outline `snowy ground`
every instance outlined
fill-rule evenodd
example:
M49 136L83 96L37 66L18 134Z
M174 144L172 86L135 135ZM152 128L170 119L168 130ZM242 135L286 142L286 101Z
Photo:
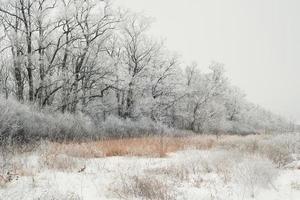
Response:
M163 158L131 157L127 156L121 157L109 157L85 159L81 158L71 158L65 155L56 155L56 159L50 161L59 163L54 167L53 163L46 163L41 152L30 153L18 156L13 160L21 165L22 175L11 175L12 180L0 186L0 200L67 200L76 199L89 200L122 199L156 199L205 200L209 199L240 200L244 199L271 200L300 200L300 178L299 161L294 161L284 167L277 167L270 161L258 154L250 154L238 151L215 148L208 150L186 150L168 154L168 156Z

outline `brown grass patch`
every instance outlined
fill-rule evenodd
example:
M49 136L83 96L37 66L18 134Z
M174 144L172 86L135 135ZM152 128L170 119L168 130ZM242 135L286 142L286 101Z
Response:
M87 158L93 158L117 156L135 156L158 157L165 157L169 153L175 152L187 149L194 149L207 150L219 146L226 149L238 149L247 147L246 151L253 151L256 147L255 142L264 139L264 137L257 135L249 136L245 137L232 135L223 135L218 137L218 139L212 135L189 135L191 136L179 137L150 137L134 138L112 139L101 140L92 142L78 143L50 143L47 151L51 154L65 154L72 157Z
M187 137L151 137L137 138L117 139L103 140L94 142L80 143L82 144L74 143L50 143L48 150L48 154L65 154L72 157L95 158L101 157L122 156L136 156L159 157L165 157L169 153L175 152L189 148L202 149L210 149L216 145L216 138L212 136L191 136Z
M192 136L190 137L155 137L139 138L129 139L107 140L101 141L96 143L98 144L105 156L123 156L125 155L138 156L165 157L169 153L175 152L189 148L202 149L210 149L216 144L216 140L210 136Z
M101 149L93 142L89 143L51 143L48 145L47 152L46 154L51 155L64 154L71 157L82 158L99 158L104 156Z

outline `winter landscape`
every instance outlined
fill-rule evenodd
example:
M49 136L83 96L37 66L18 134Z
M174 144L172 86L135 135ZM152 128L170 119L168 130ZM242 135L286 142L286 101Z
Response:
M119 199L148 200L300 200L300 153L299 66L298 58L300 29L295 25L300 22L297 9L298 1L265 0L242 1L232 0L191 0L186 3L178 1L98 0L0 0L0 200L115 200Z

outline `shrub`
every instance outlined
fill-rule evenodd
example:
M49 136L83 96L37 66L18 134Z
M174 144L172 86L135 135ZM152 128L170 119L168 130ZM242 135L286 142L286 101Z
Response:
M274 163L278 167L282 167L286 165L292 161L291 153L290 155L288 149L283 146L282 146L279 144L274 143L271 141L264 141L262 142L261 142L259 151L258 152L261 156L265 156L266 157Z
M121 177L121 185L119 185L115 188L114 189L114 193L118 195L120 198L127 199L135 198L149 200L171 200L175 199L174 192L170 186L166 183L152 176L146 175L136 175L132 176L125 176Z
M42 194L41 195L37 195L37 197L34 197L33 200L82 200L82 198L77 194L69 192L65 193L60 192L58 189L51 189L50 191L46 191Z
M254 134L258 132L259 131L255 129L254 126L251 125L243 122L236 121L232 121L228 123L228 125L225 130L229 133L237 135L247 135Z
M146 118L142 118L136 121L127 119L128 120L121 119L117 117L113 116L109 116L106 120L106 121L101 124L99 128L103 131L104 136L109 137L121 138L126 137L135 137L146 136L164 134L168 133L168 127L167 129L164 125L155 122L150 119Z
M152 169L147 170L147 171L149 174L162 175L167 176L172 178L176 181L181 181L181 182L185 181L189 181L190 175L192 173L191 166L188 166L181 163L172 163L172 165L168 165L164 167L160 167Z
M242 160L243 156L240 152L232 151L214 151L216 152L211 152L211 153L206 159L206 163L207 161L209 165L202 165L207 167L213 172L214 172L219 175L219 176L225 183L229 182L232 178L233 174L233 170L236 165ZM205 162L202 162L202 164L205 163Z
M39 111L32 106L22 104L12 99L7 100L0 97L0 145L15 145L32 143L43 138L46 139L58 141L69 140L77 140L95 137L93 124L89 118L81 114L73 115L66 113L67 114L57 113L52 113L43 111Z
M239 152L254 153L258 150L259 146L259 141L263 139L258 136L246 136L242 137L238 136L231 136L233 137L226 138L220 141L219 143L219 147L223 149L230 150L238 150Z
M292 189L300 191L300 183L298 182L293 182L292 181L291 186Z
M76 158L70 157L66 155L60 154L50 154L46 155L42 155L40 158L40 164L45 167L49 169L52 169L62 171L68 171L73 172L71 171L77 170L77 172L80 168L81 167L79 162Z
M35 173L39 167L37 162L34 161L36 161L35 156L30 156L27 154L20 155L15 147L0 147L0 187L6 186L5 185L16 180L21 176L34 176ZM22 157L25 155L27 156Z
M277 146L281 146L283 148L290 154L300 154L300 133L289 133L287 134L283 134L277 135L274 137L270 139L270 143L271 143Z
M235 167L233 172L234 172L233 178L234 182L241 186L245 193L249 193L251 197L255 197L255 196L260 188L267 188L273 186L273 184L274 180L278 177L278 172L273 164L273 163L268 160L258 157L250 157L245 159Z
M267 158L273 162L278 167L282 167L291 162L292 160L292 153L297 153L299 146L300 146L297 137L293 137L288 135L283 135L281 136L258 136L236 137L230 138L219 142L219 147L223 149L232 150L236 150L243 153L248 154L256 154Z

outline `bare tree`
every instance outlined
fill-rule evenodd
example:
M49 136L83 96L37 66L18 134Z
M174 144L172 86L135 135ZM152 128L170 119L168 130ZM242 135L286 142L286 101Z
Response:
M122 29L124 58L124 62L126 66L128 75L128 82L126 86L126 95L124 116L122 116L126 118L128 117L132 119L134 110L135 96L139 88L138 84L142 83L141 80L151 65L151 63L154 59L155 55L161 47L161 45L147 37L146 33L150 27L149 19L140 17L136 15L129 16Z
M8 43L4 43L4 47L1 52L3 53L8 47L11 51L13 63L13 71L16 84L16 96L19 101L23 101L24 97L24 79L22 67L22 61L24 53L23 49L22 38L23 31L22 30L22 21L20 16L21 14L18 8L18 1L14 1L7 4L0 8L1 16L0 14L1 20L1 24L2 24L5 35L8 39Z

